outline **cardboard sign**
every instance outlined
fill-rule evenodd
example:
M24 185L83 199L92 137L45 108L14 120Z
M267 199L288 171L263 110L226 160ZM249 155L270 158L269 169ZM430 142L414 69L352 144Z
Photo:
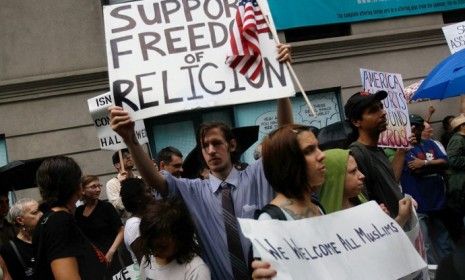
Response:
M407 275L418 278L426 264L418 254L400 226L396 222L383 212L375 202L369 202L352 208L323 216L293 221L239 219L240 226L244 235L251 240L255 251L262 259L271 263L272 267L278 271L276 279L332 279L336 280L347 279L367 279L387 280L398 279Z
M373 94L381 90L387 91L388 95L382 102L386 111L387 129L380 136L378 146L383 147L402 148L406 148L410 147L409 138L411 131L407 102L405 98L403 82L401 75L396 73L392 73L382 72L364 69L360 69L362 85L362 88L366 91Z
M463 49L465 49L465 21L458 23L454 24L443 27L442 28L444 34L451 53L452 54Z
M95 126L97 130L97 136L99 140L100 148L104 150L118 150L126 148L126 146L123 141L121 137L115 132L111 128L110 119L108 109L113 103L111 94L108 92L92 98L88 99L88 106ZM135 121L135 132L138 140L140 144L148 143L148 139L144 124L142 120L138 120L140 121Z
M263 72L256 81L251 81L235 71L225 64L227 53L230 47L229 32L236 14L236 0L189 0L151 1L147 0L108 6L104 7L105 30L110 88L115 98L115 105L122 105L124 109L128 110L134 119L141 119L176 112L193 109L228 105L287 97L294 94L294 88L286 66L277 62L276 44L268 33L260 34L259 39L264 68Z

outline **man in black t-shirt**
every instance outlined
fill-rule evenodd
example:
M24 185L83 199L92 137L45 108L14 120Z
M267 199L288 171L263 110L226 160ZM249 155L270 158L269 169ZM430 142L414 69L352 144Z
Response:
M399 182L406 150L398 149L391 164L381 148L377 147L380 134L387 129L386 113L381 101L387 97L387 92L383 91L379 91L374 94L363 92L359 92L351 96L344 107L346 118L358 132L358 138L350 147L351 152L357 163L358 167L365 176L365 186L362 192L371 200L375 200L379 203L383 203L389 211L392 217L396 217L398 213L399 207L398 203L402 198L402 191Z

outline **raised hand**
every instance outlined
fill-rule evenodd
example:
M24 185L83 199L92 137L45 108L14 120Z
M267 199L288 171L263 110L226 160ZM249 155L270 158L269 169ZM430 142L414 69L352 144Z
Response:
M406 222L410 219L411 215L412 207L412 199L409 197L405 197L399 201L399 211L397 217L394 219L400 224L398 225L404 226Z
M284 63L288 61L288 62L292 63L291 48L291 46L287 44L283 44L281 43L277 45L277 50L278 54L277 59L278 61Z
M125 111L120 107L116 106L112 106L109 108L110 116L110 121L112 129L116 132L122 137L125 142L127 142L135 138L134 126L134 122L129 115L127 111Z

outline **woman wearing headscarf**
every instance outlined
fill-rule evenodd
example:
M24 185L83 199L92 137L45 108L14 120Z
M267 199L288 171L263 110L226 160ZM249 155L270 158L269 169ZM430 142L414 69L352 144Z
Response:
M324 207L327 213L330 213L358 205L367 201L361 192L363 185L365 176L358 169L355 159L349 154L350 150L336 149L325 150L326 157L324 162L326 166L326 172L325 181L320 190L319 196L320 202Z
M358 168L355 158L350 154L350 150L336 149L325 150L326 157L324 161L327 170L324 183L320 189L319 196L319 200L325 209L327 214L353 207L368 201L362 193L365 176ZM410 198L405 198L399 201L399 214L395 219L402 227L410 217L410 211L411 205ZM387 208L380 204L383 211L387 212Z

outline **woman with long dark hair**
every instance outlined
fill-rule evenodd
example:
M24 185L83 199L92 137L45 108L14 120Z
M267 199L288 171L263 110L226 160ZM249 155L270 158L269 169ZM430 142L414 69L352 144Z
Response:
M185 206L180 200L173 199L169 199L164 201L159 201L154 205L148 208L142 218L140 225L140 230L143 252L143 256L140 267L142 279L155 279L188 280L201 279L206 280L210 279L210 272L207 266L199 256L200 252L200 248L195 238L195 228L188 211Z
M281 127L267 136L262 144L262 152L263 164L265 176L275 192L276 196L267 207L278 207L282 212L288 221L322 215L324 211L312 194L323 184L326 170L323 161L325 157L324 153L318 148L318 141L308 126L291 124ZM273 218L265 211L258 219L268 219Z
M312 195L323 184L326 170L324 163L325 155L319 148L318 141L309 126L290 124L281 127L269 134L264 140L262 144L262 153L264 173L266 178L276 193L276 197L267 205L262 209L258 219L261 220L278 219L283 220L295 220L324 215L324 209ZM255 279L267 279L276 275L276 271L272 269L269 263L257 260L252 263L253 272L252 277Z

